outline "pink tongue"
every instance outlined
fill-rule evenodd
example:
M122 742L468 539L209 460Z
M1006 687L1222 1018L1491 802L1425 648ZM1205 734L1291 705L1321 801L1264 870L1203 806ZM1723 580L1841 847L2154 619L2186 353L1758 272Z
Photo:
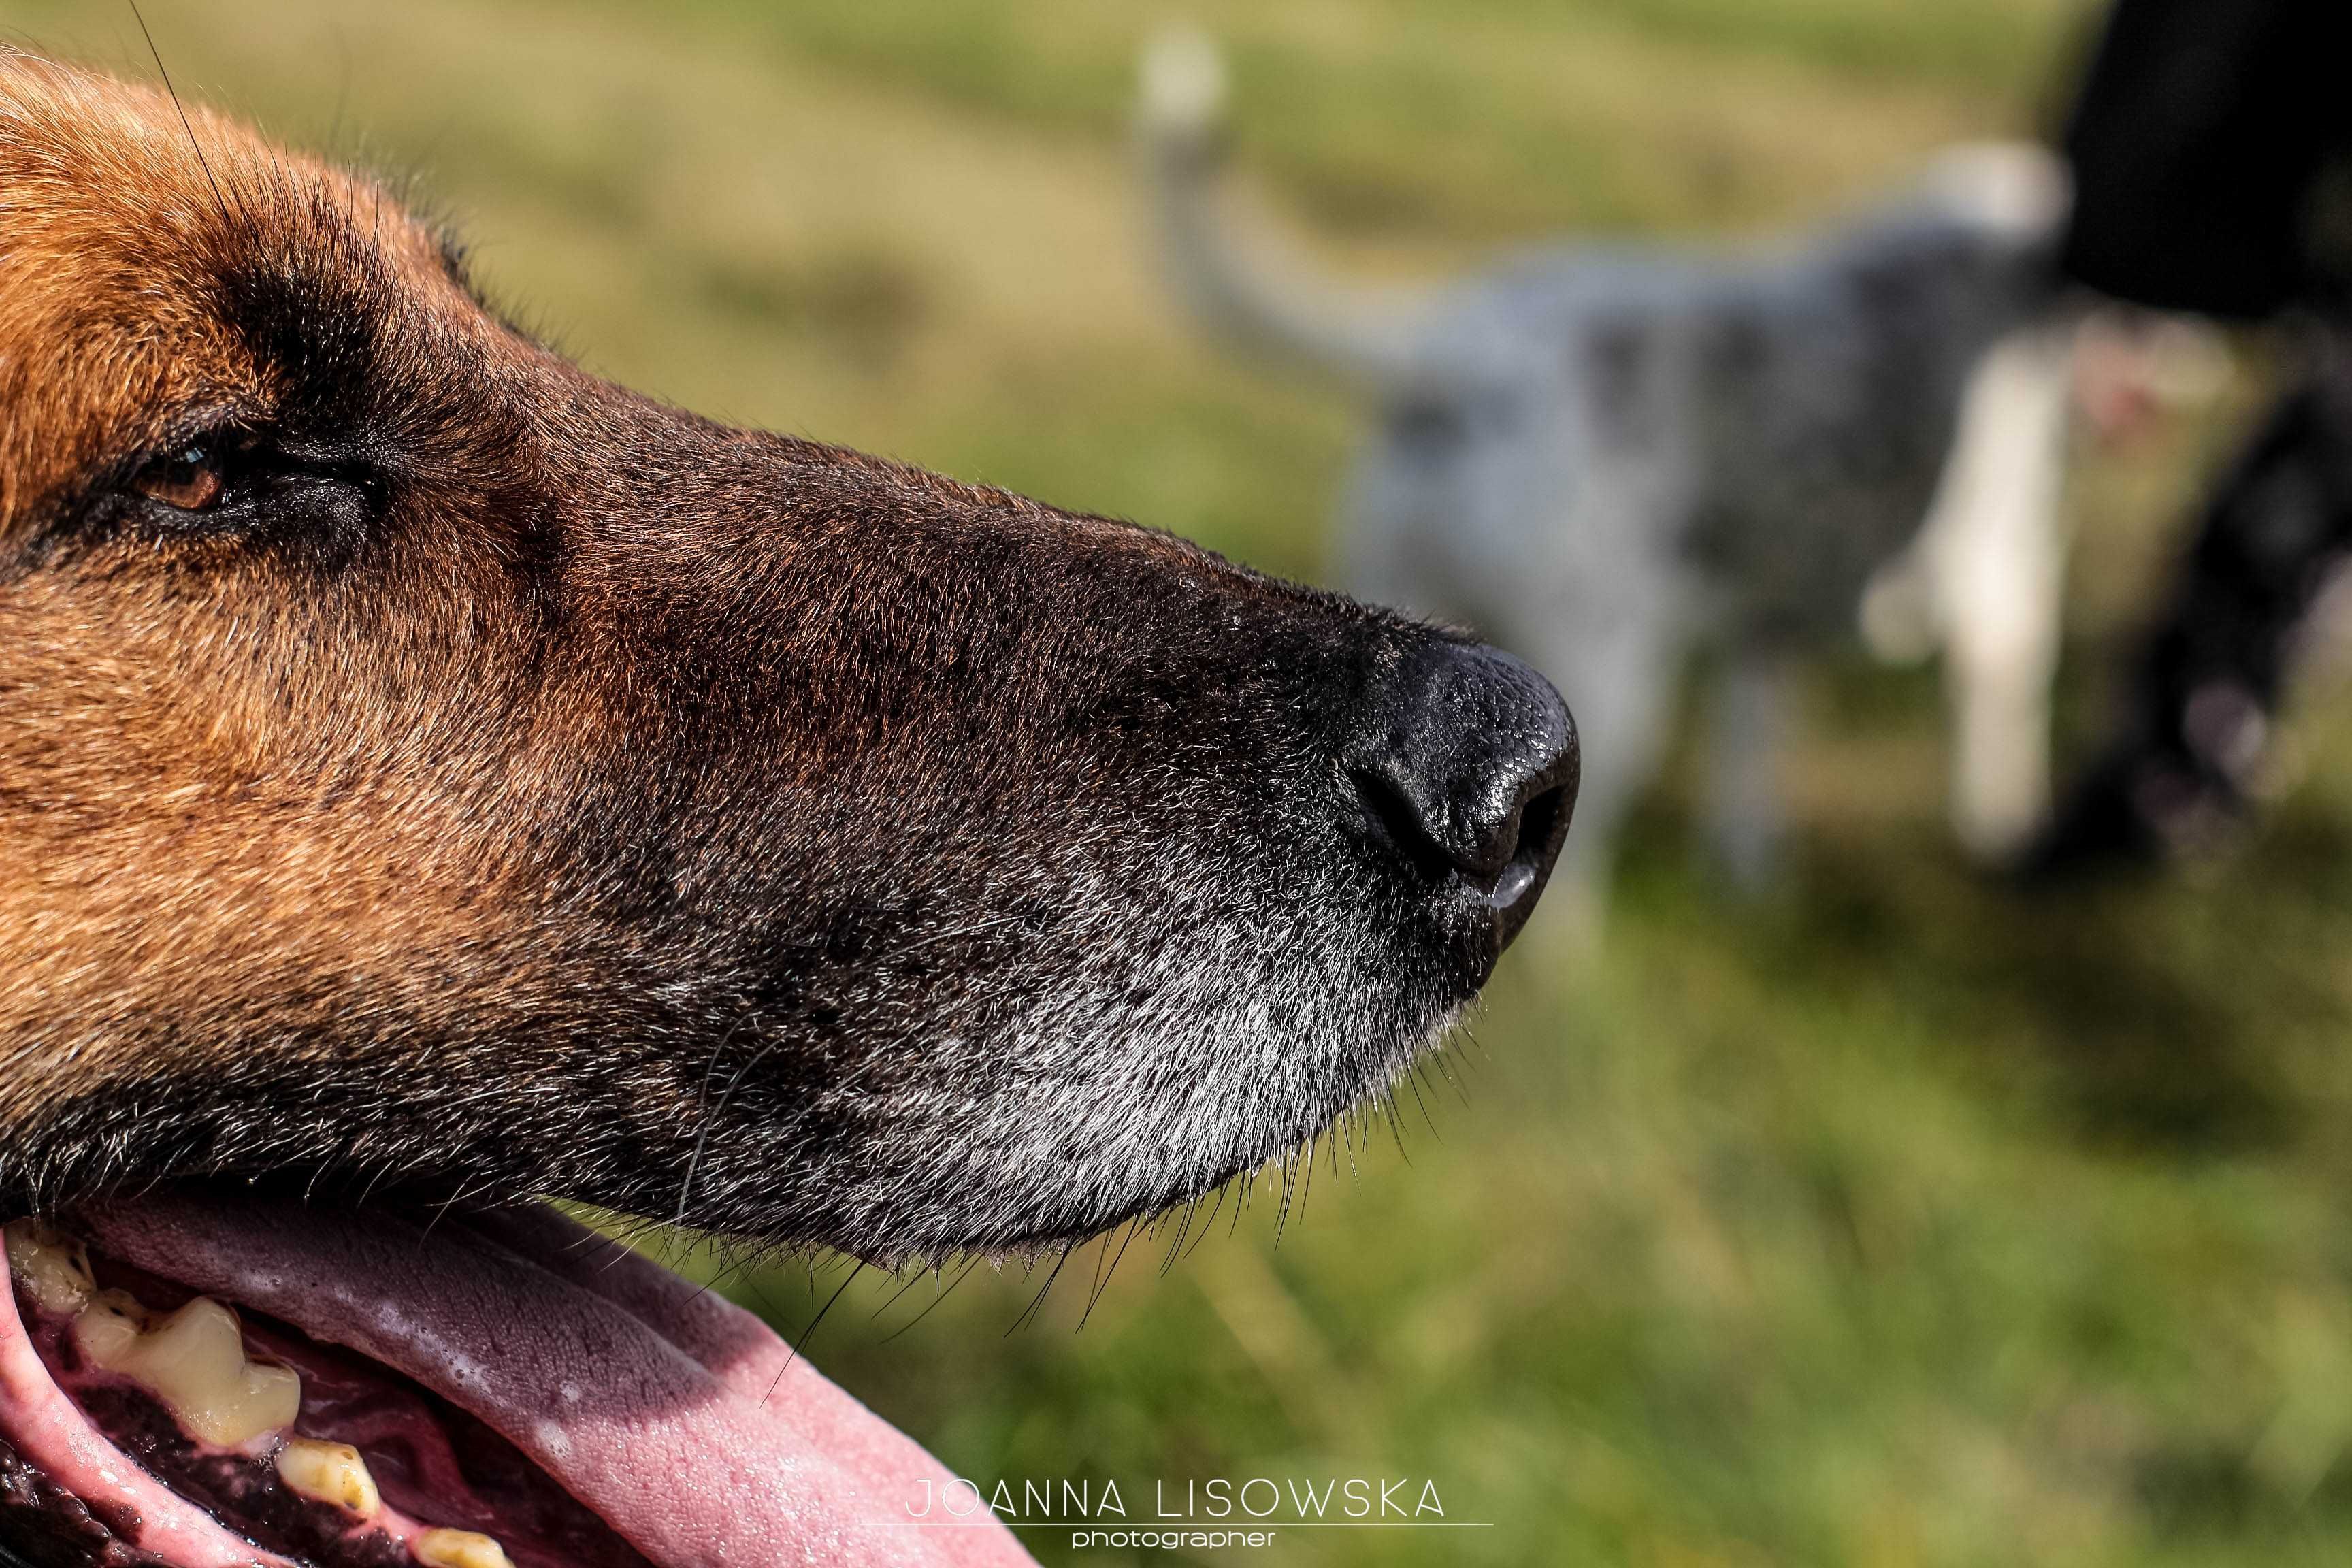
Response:
M452 1223L425 1230L373 1214L363 1223L289 1204L163 1195L84 1217L100 1249L151 1271L257 1309L397 1369L499 1431L661 1568L811 1563L859 1567L1030 1563L1011 1534L992 1522L917 1528L910 1519L952 1479L933 1458L789 1352L759 1321L550 1213L509 1215L483 1223L497 1242Z

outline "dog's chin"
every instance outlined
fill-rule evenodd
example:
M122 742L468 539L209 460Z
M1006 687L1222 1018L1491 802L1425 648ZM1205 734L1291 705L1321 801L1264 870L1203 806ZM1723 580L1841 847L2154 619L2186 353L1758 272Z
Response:
M747 1128L712 1151L693 1206L696 1222L728 1234L758 1237L781 1215L793 1222L785 1240L819 1242L878 1265L939 1264L959 1254L1055 1248L1174 1208L1307 1150L1318 1136L1383 1098L1445 1036L1487 977L1500 946L1490 914L1451 910L1428 921L1412 945L1381 942L1380 920L1324 918L1359 939L1286 944L1253 931L1217 941L1173 938L1150 946L1167 961L1148 1002L1133 970L1083 976L1048 994L1021 1026L996 1036L941 1026L926 1052L927 1077L874 1097L853 1141L826 1158L821 1179L780 1195L773 1174L790 1156Z
M387 1212L343 1213L247 1194L177 1189L75 1215L63 1230L20 1221L5 1232L15 1298L0 1312L0 1541L36 1565L159 1562L184 1568L423 1564L425 1568L677 1568L704 1563L975 1564L1029 1561L991 1516L927 1529L914 1517L952 1478L927 1454L813 1370L754 1317L543 1207L411 1221Z
M1311 1152L1318 1136L1348 1126L1358 1112L1379 1105L1422 1056L1451 1033L1460 1005L1423 1008L1410 1028L1362 1037L1281 1025L1278 1008L1265 1013L1262 1042L1235 1020L1218 1050L1187 1052L1181 1085L1155 1095L1135 1095L1131 1083L1177 1078L1147 1057L1134 1066L1132 1081L1047 1079L1032 1098L1004 1097L974 1119L975 1135L938 1150L918 1189L938 1194L929 1207L835 1244L877 1265L939 1264L959 1253L1049 1252L1089 1240L1130 1221L1159 1217Z

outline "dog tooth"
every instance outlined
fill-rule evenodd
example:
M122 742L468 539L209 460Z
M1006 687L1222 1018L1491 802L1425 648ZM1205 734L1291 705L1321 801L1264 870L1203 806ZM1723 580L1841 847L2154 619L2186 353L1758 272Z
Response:
M421 1532L410 1543L413 1555L427 1568L513 1568L500 1544L489 1536L475 1532L436 1528Z
M134 1347L152 1321L152 1315L135 1297L126 1290L112 1289L98 1294L76 1315L70 1326L71 1336L86 1360L103 1368L110 1368Z
M69 1316L82 1310L97 1291L84 1245L39 1220L26 1217L8 1222L4 1230L11 1275L43 1312Z
M351 1445L298 1437L289 1440L277 1455L276 1470L287 1488L301 1496L336 1506L363 1521L374 1518L381 1509L380 1492L360 1453Z
M127 1293L110 1291L99 1297L74 1322L74 1336L86 1357L98 1366L136 1381L161 1399L194 1437L223 1447L240 1447L263 1435L290 1426L300 1408L300 1378L292 1369L252 1363L246 1358L238 1320L231 1308L208 1297L196 1297L168 1316L155 1321Z

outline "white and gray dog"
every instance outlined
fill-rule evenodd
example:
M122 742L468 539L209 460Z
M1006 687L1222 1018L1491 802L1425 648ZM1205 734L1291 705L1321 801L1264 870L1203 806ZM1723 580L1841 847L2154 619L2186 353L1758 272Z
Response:
M1195 310L1232 340L1345 375L1376 393L1381 415L1349 485L1343 563L1352 588L1425 615L1466 623L1524 655L1559 683L1580 719L1585 759L1577 840L1563 863L1562 881L1596 911L1614 828L1658 763L1685 658L1703 645L1717 653L1710 815L1716 844L1734 875L1753 883L1770 864L1780 814L1770 778L1790 654L1864 624L1882 651L1944 645L1955 713L1954 816L1964 843L1990 858L2021 845L2047 810L2048 689L2056 659L2063 545L2057 521L2073 331L2058 300L2050 251L2067 201L2060 165L2038 148L1985 144L1946 153L1914 190L1794 244L1740 256L1664 247L1537 250L1431 292L1386 294L1318 281L1265 252L1219 211L1221 68L1205 40L1171 36L1146 57L1143 126L1174 278Z

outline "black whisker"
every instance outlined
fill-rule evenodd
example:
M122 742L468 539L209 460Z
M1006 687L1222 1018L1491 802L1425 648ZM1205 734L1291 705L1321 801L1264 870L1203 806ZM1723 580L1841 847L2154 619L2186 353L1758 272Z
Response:
M854 1262L850 1270L792 1346L785 1362L780 1368L761 1403L763 1406L776 1391L793 1362L797 1360L824 1318L862 1271L864 1264Z
M934 1300L898 1329L885 1336L881 1342L886 1344L909 1331L939 1306L978 1266L982 1260L976 1253L967 1260L962 1268L935 1297Z
M221 216L226 222L230 216L228 205L193 128L192 123L136 0L126 0L145 41L194 153L211 189Z

